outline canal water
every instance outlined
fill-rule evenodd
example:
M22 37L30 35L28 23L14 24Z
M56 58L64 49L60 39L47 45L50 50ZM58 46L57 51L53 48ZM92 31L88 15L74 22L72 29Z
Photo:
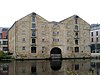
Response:
M0 61L0 75L100 75L100 60L96 60L84 59L85 60L81 59L71 59L69 60L25 60L21 61L23 60L19 61L20 60L12 61Z

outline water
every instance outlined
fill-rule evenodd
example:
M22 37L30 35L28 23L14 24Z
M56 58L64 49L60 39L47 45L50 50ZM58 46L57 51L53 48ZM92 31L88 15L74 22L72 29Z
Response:
M53 61L49 60L32 60L16 61L0 61L0 75L100 75L100 60L94 60L84 59L86 60L78 59L74 59L70 60L51 60Z

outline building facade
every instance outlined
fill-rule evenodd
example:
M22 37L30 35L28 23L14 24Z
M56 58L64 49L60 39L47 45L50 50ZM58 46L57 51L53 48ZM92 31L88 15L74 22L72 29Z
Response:
M0 50L6 52L8 51L8 36L7 31L8 33L8 28L6 28L0 27Z
M90 35L91 47L91 53L100 53L100 24L92 24L91 27Z
M10 52L12 52L15 57L18 58L35 59L40 59L57 57L68 58L77 58L90 57L90 25L78 16L76 15L74 15L70 17L59 22L50 22L43 18L37 14L36 13L32 13L28 15L15 22L11 28L10 28L8 32L9 42L9 48Z

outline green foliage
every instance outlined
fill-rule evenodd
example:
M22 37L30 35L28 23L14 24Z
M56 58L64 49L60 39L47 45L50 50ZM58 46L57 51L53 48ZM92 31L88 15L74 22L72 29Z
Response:
M5 53L2 51L0 51L0 57L1 59L4 55L5 57Z
M12 57L8 54L10 53L5 53L2 51L0 51L0 59L10 59Z

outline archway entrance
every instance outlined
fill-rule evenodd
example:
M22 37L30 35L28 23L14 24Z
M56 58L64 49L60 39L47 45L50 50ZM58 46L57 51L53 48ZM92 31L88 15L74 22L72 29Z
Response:
M51 49L50 56L52 58L56 58L54 59L58 58L61 58L62 56L61 49L57 47L55 47Z

